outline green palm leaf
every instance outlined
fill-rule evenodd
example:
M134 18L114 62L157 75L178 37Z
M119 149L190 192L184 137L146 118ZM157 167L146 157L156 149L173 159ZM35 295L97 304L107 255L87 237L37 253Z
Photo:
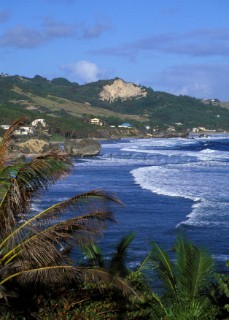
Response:
M153 247L149 255L146 260L145 264L149 267L149 262L151 262L153 267L157 272L164 288L164 294L161 296L160 301L163 305L168 319L208 319L208 310L210 303L207 293L210 286L210 282L212 278L213 265L213 261L210 255L187 241L184 237L178 236L175 248L175 260L173 263L168 255L155 243L153 243Z
M211 279L214 266L213 260L210 255L203 250L198 248L190 243L189 243L182 238L178 238L176 246L177 260L177 267L178 273L177 278L179 283L180 291L180 296L189 301L193 301L199 297L201 291L209 284L209 280Z
M153 266L158 273L162 282L163 286L166 291L166 295L170 297L172 296L176 301L177 297L178 294L177 291L176 277L174 271L174 267L167 253L163 250L154 242L153 241L151 251L149 255L149 259L153 264Z
M92 244L87 246L83 246L83 250L86 255L86 256L89 260L88 265L97 266L101 268L103 268L105 264L105 262L101 252L101 250L98 246L93 243Z
M119 275L125 277L128 273L128 269L126 266L126 262L127 250L130 244L133 240L135 236L135 234L134 233L130 233L129 235L123 237L118 244L115 252L112 257L112 258L110 262L109 269L112 274Z

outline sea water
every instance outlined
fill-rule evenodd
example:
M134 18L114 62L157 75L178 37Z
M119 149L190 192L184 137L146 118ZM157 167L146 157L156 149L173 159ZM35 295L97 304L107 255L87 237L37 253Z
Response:
M131 268L135 268L149 251L151 241L155 241L169 252L173 247L177 234L181 232L196 244L207 249L216 260L218 268L225 269L225 262L229 257L229 200L228 196L229 180L229 135L212 135L204 139L197 137L185 139L180 138L164 139L129 139L114 141L102 141L102 150L99 156L86 159L75 159L72 173L66 178L57 183L44 197L41 203L34 204L44 207L72 196L77 193L95 189L102 189L116 195L125 205L114 209L117 224L109 224L100 243L105 255L109 256L117 243L123 236L131 232L136 234L135 239L129 248L128 263Z

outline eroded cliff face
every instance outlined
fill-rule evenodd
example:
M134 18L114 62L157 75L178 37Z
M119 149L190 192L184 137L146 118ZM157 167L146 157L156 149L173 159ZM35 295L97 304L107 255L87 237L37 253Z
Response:
M102 91L101 91L99 95L101 100L112 102L117 99L119 98L123 100L129 99L135 97L146 97L147 93L145 90L131 83L127 83L120 79L116 79L111 85L108 85L104 86Z
M49 149L49 143L43 140L35 139L30 139L22 143L18 143L17 146L20 152L30 154L40 154L48 151Z

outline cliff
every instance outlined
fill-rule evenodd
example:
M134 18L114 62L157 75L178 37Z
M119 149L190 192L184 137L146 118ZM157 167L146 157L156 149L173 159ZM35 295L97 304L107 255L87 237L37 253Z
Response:
M112 102L117 99L125 100L128 99L135 97L146 97L147 93L146 90L145 90L138 86L131 83L125 83L122 79L118 79L113 82L113 83L109 85L105 85L99 95L100 99L105 101Z

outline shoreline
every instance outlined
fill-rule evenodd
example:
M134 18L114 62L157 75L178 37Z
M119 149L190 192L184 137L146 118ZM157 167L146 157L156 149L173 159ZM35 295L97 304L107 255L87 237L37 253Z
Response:
M105 141L120 141L124 139L134 139L138 140L145 139L170 139L174 138L191 139L201 139L208 138L215 135L228 135L229 133L229 132L214 132L204 131L206 132L198 133L190 133L185 135L183 134L178 134L180 135L175 134L171 135L170 133L169 135L162 133L164 134L156 134L151 137L147 136L125 136L121 137L97 138L85 138L85 139L98 141L99 143ZM37 157L42 156L43 153L22 153L22 151L19 155L20 157L33 158ZM49 141L50 146L61 146L61 144L64 144L64 140L56 142ZM82 138L80 139L74 139L75 141L79 141L83 140ZM60 147L58 150L63 152L63 149L62 151ZM49 151L53 150L51 147ZM79 156L80 159L83 156Z

